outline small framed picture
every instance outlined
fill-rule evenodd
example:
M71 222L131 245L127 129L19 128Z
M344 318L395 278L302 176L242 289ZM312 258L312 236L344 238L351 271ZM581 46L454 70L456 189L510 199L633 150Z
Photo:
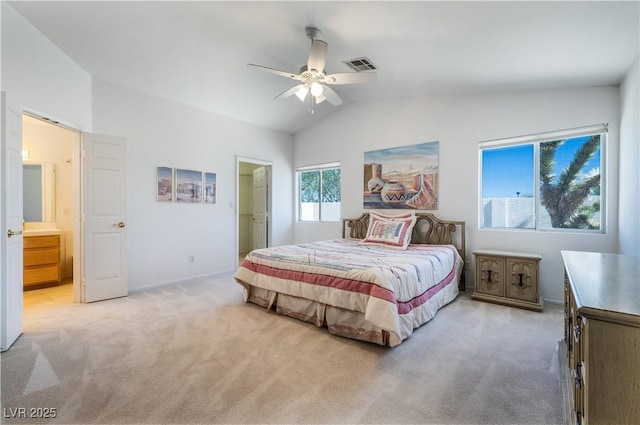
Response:
M173 202L173 169L168 167L157 167L157 202L168 203Z
M202 203L202 172L190 170L176 169L176 203Z
M204 204L216 204L216 174L212 173L204 172Z

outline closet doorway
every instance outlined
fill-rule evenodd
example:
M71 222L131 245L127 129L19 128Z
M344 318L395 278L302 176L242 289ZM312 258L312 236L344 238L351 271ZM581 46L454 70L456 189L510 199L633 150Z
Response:
M245 158L237 158L237 165L237 245L238 266L250 250L266 247L270 245L271 209L271 184L272 166L270 162Z

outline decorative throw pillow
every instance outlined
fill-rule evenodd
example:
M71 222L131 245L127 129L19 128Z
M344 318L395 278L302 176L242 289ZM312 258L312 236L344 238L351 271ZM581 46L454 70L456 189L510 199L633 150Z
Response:
M397 215L386 215L374 212L370 212L369 224L366 237L359 243L363 245L376 245L396 249L405 250L409 244L411 239L412 231L416 221L415 213L413 211Z

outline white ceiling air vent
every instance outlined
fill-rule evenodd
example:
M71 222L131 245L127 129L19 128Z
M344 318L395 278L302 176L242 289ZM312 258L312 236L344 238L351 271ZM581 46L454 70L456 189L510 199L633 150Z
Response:
M359 58L343 61L348 67L357 72L366 71L376 70L377 68L372 62L371 60L365 57L361 57Z

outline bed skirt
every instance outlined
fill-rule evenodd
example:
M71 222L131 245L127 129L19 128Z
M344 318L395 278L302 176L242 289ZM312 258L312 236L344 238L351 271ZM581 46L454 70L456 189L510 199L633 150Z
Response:
M415 322L401 327L401 329L410 329L407 333L399 336L392 335L387 331L373 325L364 318L364 313L345 309L253 286L239 280L238 281L244 288L244 300L275 311L280 314L288 316L314 324L319 327L326 327L331 334L352 339L369 342L385 346L396 346L411 335L413 329L417 328L431 320L436 314L438 310L454 300L459 292L457 278L442 288L425 303L415 309L411 318L400 316L400 320L411 320Z

